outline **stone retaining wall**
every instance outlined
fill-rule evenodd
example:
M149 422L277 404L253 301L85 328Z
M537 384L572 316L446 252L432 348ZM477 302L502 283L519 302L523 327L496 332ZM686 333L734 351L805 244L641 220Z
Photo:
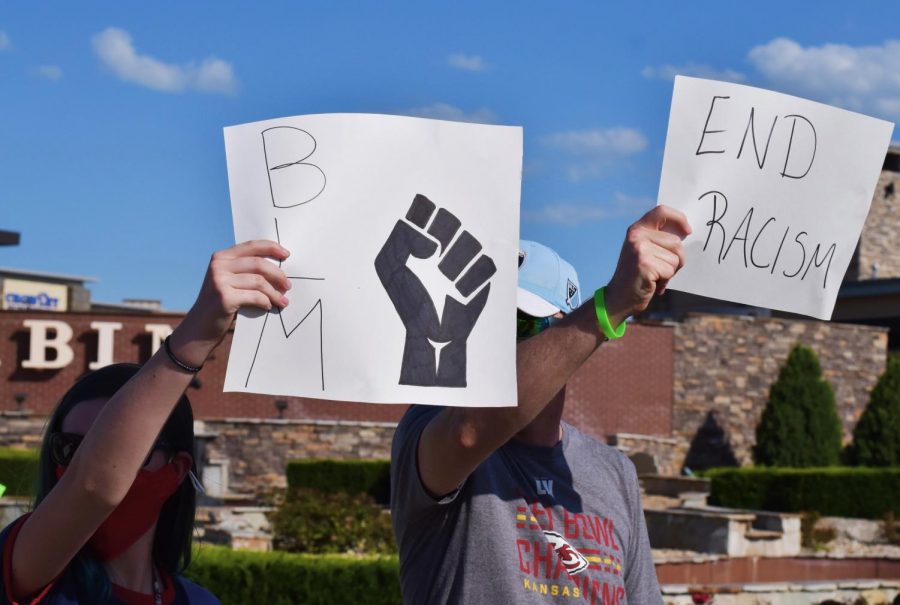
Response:
M871 605L890 605L900 593L900 583L892 581L877 581L852 580L840 582L786 583L752 584L733 586L718 590L684 585L662 585L664 605L693 605L699 603L708 603L718 605L818 605L826 602L849 603L865 603Z
M288 460L306 458L357 459L389 459L390 447L396 424L383 422L355 422L311 420L237 419L204 420L203 429L215 437L208 442L205 454L208 461L227 460L229 465L228 476L230 491L237 493L256 493L286 487L285 465Z

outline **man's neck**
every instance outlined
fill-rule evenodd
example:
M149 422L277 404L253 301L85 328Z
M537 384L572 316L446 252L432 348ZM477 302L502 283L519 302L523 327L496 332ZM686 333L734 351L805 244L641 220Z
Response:
M553 447L561 440L563 431L561 423L565 399L565 386L531 423L516 434L514 438L527 444L545 447Z

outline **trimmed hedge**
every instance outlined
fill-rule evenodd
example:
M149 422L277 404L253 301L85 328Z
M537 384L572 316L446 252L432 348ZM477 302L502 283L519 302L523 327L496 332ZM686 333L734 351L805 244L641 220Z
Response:
M0 483L6 486L5 495L16 496L33 496L38 478L38 451L14 448L0 448Z
M276 552L265 553L234 551L224 547L201 545L185 576L216 594L223 605L292 605L300 602L306 605L331 605L335 603L352 603L360 605L400 605L399 564L396 556L307 555Z
M397 552L390 517L387 511L368 494L324 493L317 489L297 488L291 490L289 496L269 517L273 527L274 548L282 551L315 554L338 553L379 554L392 554Z
M350 460L304 459L288 461L286 468L286 477L289 490L309 488L328 493L342 492L350 494L369 494L380 504L387 505L390 497L390 460Z
M882 468L852 467L804 468L758 468L723 468L706 471L702 475L711 479L711 504L727 507L787 512L815 511L824 516L837 516L882 519L887 512L900 513L900 467Z

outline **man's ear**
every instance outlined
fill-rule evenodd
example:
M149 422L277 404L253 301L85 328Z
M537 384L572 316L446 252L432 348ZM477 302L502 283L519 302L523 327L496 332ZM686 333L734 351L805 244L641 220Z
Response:
M172 462L175 466L178 472L179 480L179 484L183 481L192 468L193 464L193 459L191 455L186 452L178 452L172 460Z

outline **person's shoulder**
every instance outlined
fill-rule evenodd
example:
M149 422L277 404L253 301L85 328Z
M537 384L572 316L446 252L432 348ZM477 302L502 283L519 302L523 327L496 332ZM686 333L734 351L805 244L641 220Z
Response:
M6 526L0 532L0 554L5 562L6 558L11 555L11 550L19 531L31 513L25 513L14 520Z
M421 405L416 404L410 405L403 415L397 426L397 432L402 434L410 431L417 432L421 431L428 423L433 418L443 410L443 407L437 406Z
M404 456L408 454L409 447L418 442L419 437L429 423L443 408L439 407L422 405L411 405L406 411L400 420L395 430L392 441L392 460L398 456Z
M429 405L413 404L408 407L401 419L400 424L408 424L424 417L432 417L440 412L444 409L443 406L433 406Z
M623 473L629 475L635 473L634 466L626 455L618 449L602 442L598 439L583 432L568 424L564 424L564 430L570 431L569 439L570 445L574 450L579 458L586 456L595 461L599 460L608 464Z
M183 592L187 598L188 605L220 605L220 601L213 593L201 586L183 577L179 576L177 580Z

